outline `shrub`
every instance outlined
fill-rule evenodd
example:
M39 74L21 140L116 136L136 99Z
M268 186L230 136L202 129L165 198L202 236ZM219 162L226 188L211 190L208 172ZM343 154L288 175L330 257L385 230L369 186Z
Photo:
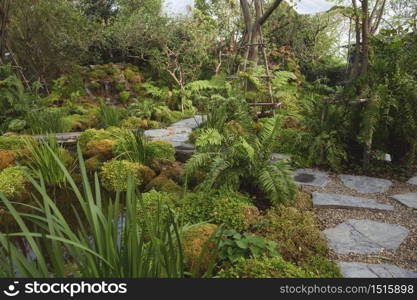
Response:
M113 108L104 104L102 104L98 112L98 116L100 123L100 125L104 128L106 128L118 125L123 116L124 112L123 110L117 108Z
M269 210L265 216L260 220L256 226L256 232L265 237L278 243L278 250L285 259L296 263L301 261L305 261L317 254L326 254L327 250L327 246L316 223L315 215L311 212L302 212L292 207L277 206Z
M216 245L213 239L210 241L218 229L218 226L213 224L200 224L192 227L183 233L183 248L187 269L191 271L198 267L200 271L205 272L214 261L213 252Z
M253 218L248 218L244 212L249 208L254 208L250 201L250 199L238 193L224 193L214 194L194 193L186 196L180 204L180 212L185 222L196 223L209 221L215 224L224 224L227 228L231 228L241 232L246 231L252 224Z
M147 157L151 160L155 159L160 160L166 160L175 161L175 153L176 153L175 149L169 142L163 141L151 141L146 145L145 149Z
M50 108L42 111L31 111L27 113L26 119L27 125L28 123L30 133L35 134L62 133L71 131L71 123L66 117L65 111L61 108Z
M305 211L310 210L314 207L313 206L312 200L310 194L300 191L298 191L297 195L291 206L296 208L300 211Z
M112 160L112 161L104 163L101 169L100 173L104 188L110 191L114 191L119 192L126 191L128 184L128 180L129 176L132 176L134 184L138 186L142 183L138 173L139 164L133 163L128 161L124 161Z
M157 191L163 192L174 193L180 193L183 189L172 180L160 175L149 182L145 189L146 190L148 191L154 189Z
M102 156L98 155L96 155L86 160L85 163L86 170L91 173L96 172L98 172L101 168L103 164L103 161L105 161Z
M66 118L71 125L71 129L74 130L85 130L89 128L94 127L96 124L96 120L89 115L86 115L74 114L67 117Z
M29 137L23 136L0 136L0 150L20 150L25 148L25 139Z
M122 103L126 103L130 97L131 95L130 96L130 92L127 91L123 91L119 93L119 96L120 100Z
M102 130L93 129L89 129L81 133L81 134L78 139L78 142L84 154L85 153L87 152L87 144L90 142L94 141L109 140L113 140L115 139L113 130L106 130L100 129Z
M89 156L102 155L100 156L108 157L112 157L113 147L115 143L113 140L109 139L102 139L104 140L95 141L91 141L86 145L86 149L85 154Z
M148 141L141 131L132 132L128 130L124 130L117 134L117 139L116 143L114 147L114 153L118 159L128 160L132 162L143 164L147 164L149 159L146 152L146 145Z
M20 132L24 130L27 125L26 121L24 120L19 119L15 119L11 121L8 126L8 130L14 132Z
M262 237L247 233L241 234L232 228L231 230L227 230L219 234L218 243L219 258L226 262L235 263L241 258L258 258L264 256L275 256L279 254L276 250L277 244Z
M156 177L156 173L150 168L146 166L142 165L138 165L137 168L138 175L141 180L142 184L145 185L149 184L152 180L152 179Z
M27 175L27 170L22 167L9 167L0 172L0 191L7 197L13 199L18 197L25 193L26 184L28 183Z
M130 117L127 119L122 120L119 124L120 127L126 129L139 129L139 128L143 129L147 129L148 124L147 123L147 122L137 117Z
M289 262L286 262L283 258L279 256L271 257L264 257L260 259L253 258L247 259L242 258L232 267L219 273L219 277L224 278L304 278L311 277L311 274L306 273L305 271Z
M14 164L16 158L14 152L12 151L6 151L0 150L0 170L4 169Z

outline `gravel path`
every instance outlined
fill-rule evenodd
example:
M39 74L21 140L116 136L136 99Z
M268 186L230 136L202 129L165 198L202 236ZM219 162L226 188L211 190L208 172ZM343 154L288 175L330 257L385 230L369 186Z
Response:
M378 264L392 264L405 269L417 272L417 210L410 209L390 197L391 195L417 192L417 186L406 183L402 183L394 180L392 185L385 193L369 194L362 194L345 187L337 175L330 175L330 182L324 187L302 186L303 191L310 193L317 192L335 194L341 194L373 199L377 200L380 203L394 206L394 210L390 211L375 210L360 208L339 209L333 208L315 208L314 210L317 216L321 230L332 228L350 219L367 219L381 222L401 225L410 230L409 235L395 252L388 251L384 250L377 254L364 255L352 254L341 255L336 253L332 250L330 252L330 258L335 261L352 262L358 262Z

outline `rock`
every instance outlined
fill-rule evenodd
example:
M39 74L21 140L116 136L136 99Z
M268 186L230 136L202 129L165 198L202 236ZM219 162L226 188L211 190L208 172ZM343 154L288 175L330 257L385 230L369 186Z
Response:
M166 129L154 129L150 130L147 130L144 132L145 136L151 139L157 139L168 136L169 135L169 131Z
M417 193L409 193L405 194L399 194L391 196L391 197L405 205L410 208L417 209Z
M292 160L292 156L291 155L275 153L272 153L270 156L270 164L272 164L276 162L284 160L286 161L290 161Z
M387 191L391 186L392 182L388 180L364 176L340 175L339 176L340 180L342 181L345 186L356 191L360 193L366 194L379 193L383 193Z
M340 262L339 264L343 277L348 278L417 278L417 273L408 270L402 269L394 265L386 264L371 264L352 262Z
M316 170L310 169L299 169L294 172L294 177L295 183L299 184L300 185L306 185L318 187L324 187L328 184L329 180L328 174L327 173Z
M409 181L406 182L413 185L417 185L417 176L412 177Z
M170 135L182 134L186 134L187 136L192 133L192 128L188 127L181 127L177 126L179 127L168 127L167 129L170 133Z
M173 127L187 127L192 129L196 129L197 128L203 123L204 117L200 115L197 115L193 118L185 119L175 123L170 126Z
M345 254L352 253L365 254L378 253L383 249L395 251L405 239L408 236L409 230L402 226L395 224L390 224L367 220L357 220L351 219L330 229L328 229L323 232L329 243L329 247L339 254Z
M176 160L182 162L182 163L186 163L193 155L195 151L196 150L181 150L177 149L176 152L175 156Z
M313 203L314 207L339 208L364 208L384 210L392 210L395 208L390 205L379 204L376 200L364 198L345 195L335 194L326 194L314 192L313 195Z

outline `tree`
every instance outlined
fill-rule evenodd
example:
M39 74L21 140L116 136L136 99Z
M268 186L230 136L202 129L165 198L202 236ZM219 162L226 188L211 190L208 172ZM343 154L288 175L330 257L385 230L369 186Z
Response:
M275 11L284 0L274 0L267 10L264 11L264 5L263 0L254 0L251 6L247 0L240 0L241 7L245 25L244 43L245 51L244 58L250 60L256 64L259 58L259 51L260 47L262 34L262 27Z

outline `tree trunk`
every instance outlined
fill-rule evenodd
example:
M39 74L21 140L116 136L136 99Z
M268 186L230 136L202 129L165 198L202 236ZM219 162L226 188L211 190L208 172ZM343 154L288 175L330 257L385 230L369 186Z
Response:
M362 43L361 64L361 75L363 75L367 74L369 66L369 40L370 28L369 9L369 5L368 0L362 0Z

